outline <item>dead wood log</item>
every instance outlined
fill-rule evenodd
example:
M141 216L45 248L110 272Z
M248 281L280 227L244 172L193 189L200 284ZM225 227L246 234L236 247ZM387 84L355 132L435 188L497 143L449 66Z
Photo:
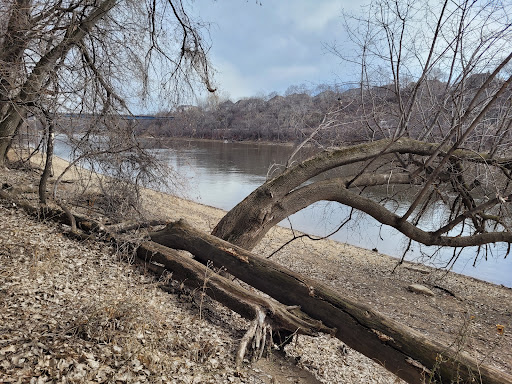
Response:
M211 261L218 267L224 267L228 272L250 285L266 293L285 305L299 305L304 313L337 330L335 335L349 346L367 356L410 383L422 383L430 377L445 382L478 382L494 384L512 383L512 376L487 365L481 365L467 354L454 351L448 346L427 337L416 331L374 311L369 307L341 295L325 285L296 273L267 259L262 258L216 237L196 230L182 220L167 225L163 230L150 233L151 240L171 248L187 250L203 263Z
M208 296L248 319L253 321L253 325L249 330L247 337L262 346L255 351L261 355L264 345L265 333L257 335L251 329L257 326L261 326L264 318L265 324L276 330L282 329L301 334L315 335L319 332L334 332L329 328L324 326L320 321L314 320L300 311L297 307L288 307L272 299L249 291L214 272L206 266L191 258L184 257L174 250L153 242L144 242L137 248L137 257L147 263L158 263L173 273L173 278L194 289L201 289ZM242 343L237 357L237 365L241 364L248 343ZM152 264L148 264L151 269Z
M104 225L109 231L114 232L119 234L128 232L134 230L138 230L151 227L162 226L168 223L168 221L158 220L153 220L142 222L138 221L130 220L129 221L117 223L116 224Z
M319 332L332 332L333 330L323 325L320 321L311 319L295 307L287 307L273 299L253 293L239 285L220 275L194 259L185 257L174 250L154 242L149 241L141 244L137 250L137 257L148 263L155 262L162 265L168 270L173 272L173 279L183 280L185 284L194 288L205 287L205 293L236 312L249 319L254 319L256 315L255 306L265 309L265 311L272 320L274 327L304 334L315 335Z
M310 335L315 335L319 332L331 333L335 331L323 325L321 321L315 320L306 315L296 306L286 306L271 298L250 291L217 274L206 266L191 258L184 257L174 250L150 241L139 244L128 244L132 249L136 249L137 256L142 263L152 271L161 271L165 269L173 273L173 278L182 281L188 286L194 289L202 289L203 293L246 318L252 321L251 326L242 340L236 358L236 365L240 367L251 341L255 346L255 358L261 357L266 343L267 331L277 330L284 330L294 333ZM0 198L11 202L23 209L29 214L40 218L42 217L70 225L70 215L80 228L87 232L98 232L102 234L102 238L119 243L126 244L127 240L121 240L117 233L111 231L93 220L54 208L33 205L28 201L19 199L4 191L0 191ZM87 236L72 231L71 235Z

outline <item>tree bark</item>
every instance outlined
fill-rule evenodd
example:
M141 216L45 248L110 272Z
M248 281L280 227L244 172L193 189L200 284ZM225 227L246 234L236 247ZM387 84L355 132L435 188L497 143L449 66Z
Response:
M449 147L441 144L424 142L407 138L401 138L396 140L387 139L326 151L310 158L295 166L287 169L281 174L260 186L232 209L221 219L212 232L216 236L251 251L273 226L294 213L318 201L324 200L335 201L365 212L380 222L395 228L410 238L426 245L436 245L456 247L479 245L494 242L512 242L512 233L507 231L472 234L468 236L451 237L442 231L427 232L397 215L380 204L351 190L360 187L382 185L414 184L421 181L408 171L375 174L371 171L352 177L330 179L304 184L312 178L332 169L350 164L356 164L390 154L406 154L424 156L438 154L442 159ZM452 157L473 162L485 163L499 168L512 169L512 158L490 158L488 154L459 149L453 151ZM472 214L479 213L501 203L498 198L487 201L477 210L460 215L461 220ZM512 196L502 196L502 202L512 201Z
M512 376L488 366L481 365L466 354L453 351L448 347L390 319L374 311L369 307L342 296L325 285L300 275L269 260L261 258L241 248L213 236L197 231L181 220L170 224L164 229L150 234L152 240L168 247L187 250L203 263L211 261L218 267L225 267L227 271L243 281L271 296L285 305L299 305L304 313L323 322L327 326L336 328L336 337L410 383L421 383L431 370L434 378L447 382L460 380L470 382L474 379L478 382L497 384L512 383Z
M49 117L45 112L45 117L47 125L48 125L47 134L48 135L47 140L46 154L45 165L43 172L40 178L39 187L39 199L41 204L46 205L47 201L47 194L46 189L48 180L52 173L52 168L54 148L54 123L53 118Z
M272 322L272 328L277 330L282 329L301 334L315 335L319 332L332 332L333 330L324 326L319 320L314 320L295 307L288 307L272 299L253 293L223 277L194 259L182 256L174 250L150 241L142 243L137 249L137 256L148 265L155 262L160 264L173 273L173 279L184 282L188 286L196 289L204 288L204 293L247 319L252 320L256 317L257 308L263 309Z
M10 6L10 15L8 23L0 49L0 61L3 65L0 69L0 156L0 166L4 165L6 159L6 155L13 135L20 124L24 113L24 108L18 104L14 109L10 102L21 76L23 76L22 69L22 59L23 53L29 42L26 36L29 32L30 20L30 13L32 9L32 0L16 0Z

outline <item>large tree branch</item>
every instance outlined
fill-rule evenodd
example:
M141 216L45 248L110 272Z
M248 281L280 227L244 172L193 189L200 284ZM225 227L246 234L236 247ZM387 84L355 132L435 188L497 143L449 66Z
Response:
M334 179L308 185L294 191L279 202L280 211L291 214L320 200L335 201L359 210L367 214L383 224L393 227L411 239L426 245L432 245L456 247L478 246L484 244L499 242L505 242L512 243L512 232L495 232L475 234L464 236L442 236L442 235L473 214L483 211L503 202L512 201L512 195L502 198L493 199L459 216L449 224L434 232L424 231L408 221L402 221L400 216L389 210L382 205L368 198L348 190L338 180Z
M97 22L102 18L117 4L117 0L103 0L84 20L76 24L70 24L62 40L58 44L39 60L30 74L23 86L19 96L19 102L24 103L30 102L38 93L46 77L53 69L58 61L66 56L70 49L81 41Z
M400 138L396 140L384 139L367 143L329 150L308 159L294 167L286 170L280 175L262 186L262 188L270 188L276 190L283 189L283 195L302 184L311 178L331 169L350 164L354 164L372 159L376 157L394 153L426 156L430 156L435 153L440 157L444 157L451 146L447 145L440 148L439 144L421 141L408 138ZM480 163L484 163L495 166L502 166L506 168L512 168L512 158L493 158L489 153L479 153L474 151L463 149L456 149L449 154L454 157Z
M340 196L333 196L327 184L313 184L322 186L323 193L314 194L310 200L306 199L292 204L293 209L280 208L278 204L284 204L291 199L292 193L305 193L313 188L302 189L302 185L310 179L328 170L345 165L359 163L389 154L405 154L423 156L430 156L435 152L443 159L447 152L439 151L439 144L420 141L407 138L401 138L395 141L386 139L323 152L293 167L286 169L283 173L268 181L254 191L222 218L214 229L212 234L241 246L251 249L265 234L270 228L269 224L275 224L290 214L307 206L306 202L314 202L324 200L338 201L358 209L356 202L348 201L348 191L341 191L338 185L346 185L345 179L337 179L331 183L332 190L339 189ZM512 167L512 158L493 158L489 153L479 153L464 149L456 149L451 154L451 158L479 163L495 167L503 171ZM386 214L380 213L382 206L373 202L368 206L369 198L359 204L366 207L365 212L375 205L379 209L376 213L367 212L378 220L382 216L383 224L390 225L397 229L415 227L405 220L403 225L397 223L395 215L386 210ZM369 173L363 173L349 183L353 186L360 186L393 183L386 174L369 176ZM422 232L412 231L413 228L402 233L414 233L416 238L425 244L460 244L469 239L444 241ZM483 241L506 241L507 236L485 234L473 243L479 244ZM406 178L396 183L408 183L406 174L397 174L393 174L393 178ZM447 144L446 151L451 148Z
M366 174L362 175L354 182L350 183L352 179L351 177L330 179L312 183L294 190L273 205L270 215L271 219L263 225L270 228L286 218L316 202L321 201L337 201L338 188L346 189L349 183L351 188L385 185L411 184L411 180L408 174L404 173L384 173L382 174Z

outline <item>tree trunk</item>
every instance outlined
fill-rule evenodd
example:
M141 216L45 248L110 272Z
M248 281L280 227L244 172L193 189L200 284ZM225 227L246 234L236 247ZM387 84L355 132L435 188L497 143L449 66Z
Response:
M395 154L403 154L427 156L450 149L445 145L418 141L406 138L401 138L396 140L383 139L378 141L325 151L285 170L283 173L266 182L255 190L226 214L215 227L211 234L250 251L265 235L271 228L290 215L318 201L334 201L359 210L371 216L381 223L393 227L411 239L423 244L456 247L476 246L496 242L512 242L512 233L505 231L474 233L463 236L449 236L449 230L472 215L479 214L504 202L512 201L512 195L499 197L483 202L472 210L461 213L448 223L436 231L426 231L389 209L385 205L359 193L361 188L382 185L399 185L420 183L421 179L406 170L383 171L377 172L371 169L356 175L317 181L311 179L329 170L350 164L362 167L365 161L370 161L384 155ZM489 163L494 166L508 169L512 167L512 158L491 159L488 154L464 150L453 150L452 157L473 162Z
M22 120L22 116L21 116L19 111L12 107L6 104L8 102L2 102L3 106L6 110L5 114L0 115L1 120L0 125L0 166L4 166L7 158L7 152L9 148L17 128L20 124Z
M3 4L3 7L9 7L10 15L9 19L0 50L0 63L2 63L2 67L0 71L0 111L0 166L4 165L7 152L14 134L21 121L23 107L18 104L15 108L10 102L20 81L25 75L23 71L23 53L28 43L26 36L29 31L30 23L30 15L32 8L32 0L16 0L11 5Z
M512 383L512 377L491 367L480 365L468 355L454 351L435 340L430 340L418 332L387 318L368 307L341 296L327 286L293 272L269 260L261 258L241 248L213 236L198 231L181 221L169 225L164 229L150 234L152 240L168 247L187 250L203 263L211 261L218 267L225 267L227 271L243 281L271 296L285 305L299 305L304 313L337 330L335 336L350 346L367 356L410 383L421 383L431 370L434 378L439 378L444 382L457 381L460 374L460 380L470 382L474 379L478 382L497 384Z
M323 326L321 322L310 318L295 307L290 308L272 299L253 293L223 277L194 259L181 255L174 250L153 242L144 242L137 248L137 256L151 268L155 268L155 262L162 265L173 274L173 279L184 282L188 287L203 289L207 295L248 319L253 320L256 315L256 308L263 309L271 319L273 328L277 330L282 329L302 334L315 335L319 332L333 332L330 328Z
M54 120L45 115L48 126L47 135L48 133L46 152L46 157L45 166L42 174L40 179L39 188L39 199L41 204L46 205L47 199L47 194L46 190L47 186L47 182L52 173L52 167L54 148Z

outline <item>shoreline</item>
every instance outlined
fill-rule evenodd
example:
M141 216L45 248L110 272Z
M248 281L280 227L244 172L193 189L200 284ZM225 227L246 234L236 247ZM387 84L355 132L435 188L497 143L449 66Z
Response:
M211 232L220 219L227 213L227 210L192 200L188 198L146 187L140 187L144 192L142 198L147 200L143 202L143 207L148 210L149 214L154 216L163 215L159 218L163 220L168 220L170 215L175 221L184 218L195 225L200 229L209 232ZM507 289L512 291L512 287L495 283L475 277L459 273L453 271L426 265L420 262L405 260L400 264L404 267L410 266L435 273L450 274L472 280L478 283L488 284ZM398 264L400 258L385 253L377 252L367 248L328 238L320 240L323 242L332 243L335 247L352 248L354 252L365 254L368 257L376 256L381 258L384 257L394 264ZM277 225L269 231L266 237L278 235L278 237L283 239L283 243L288 239L292 237L292 232L289 228ZM70 162L57 156L54 156L53 165L55 174L60 174ZM184 207L175 211L180 213L173 214L163 201L167 200L173 203L173 207ZM64 178L68 180L78 176L77 171L72 168ZM102 177L102 175L98 175L82 168L75 166L77 170L84 171L97 177ZM159 201L158 208L154 206L155 201ZM298 230L294 230L295 233L305 233ZM206 225L198 218L205 219ZM254 249L260 249L259 245ZM153 209L148 209L151 205ZM206 139L203 141L212 141ZM148 199L151 195L152 199Z
M148 199L145 195L154 197L157 201L168 200L177 206L187 208L178 210L181 215L171 215L175 221L181 218L186 218L200 229L209 232L211 232L216 224L228 211L167 192L163 192L147 187L140 187L145 192L141 197ZM437 273L450 274L472 280L479 283L488 284L507 289L512 291L512 287L496 283L442 268L438 268L413 261L405 260L401 263L404 267L411 266ZM399 263L400 258L385 253L377 252L367 248L328 238L320 240L323 242L333 243L344 248L353 248L353 250L371 256L385 257L396 264ZM76 177L80 177L79 173L84 172L93 177L104 177L93 172L75 165L67 173L63 180L70 180ZM156 216L160 215L164 212L168 213L160 218L167 221L170 210L164 205L160 203L159 208L147 209L152 204L148 201L143 202L144 209L148 210L149 214ZM54 155L52 166L55 174L58 175L69 165L68 161L60 157ZM292 231L286 227L277 225L270 230L266 237L269 237L271 233L277 232L279 236L288 239L292 236ZM42 156L35 156L40 160L40 164L33 160L31 161L40 166L44 166L43 160ZM200 217L204 218L208 224L207 226L203 225L201 221L196 219ZM192 139L195 140L208 142L213 140L203 139ZM298 230L294 230L295 233L305 233ZM258 245L255 249L260 249Z
M405 262L395 270L397 259L393 257L329 239L318 241L300 239L273 256L272 260L308 277L321 281L335 289L341 294L361 302L388 317L412 328L433 339L444 340L447 344L464 342L459 348L477 359L506 372L512 371L512 289L471 277L441 270L411 262ZM148 218L173 221L183 218L200 230L210 232L224 214L224 210L144 187L142 195L145 212ZM265 258L291 237L291 229L274 226L252 252ZM433 291L434 296L427 296L412 292L407 288L412 284L422 284ZM69 163L57 158L53 165L56 175ZM502 334L497 332L496 325L502 325L506 331ZM74 177L72 172L66 178Z
M286 141L280 142L269 141L239 140L232 140L210 139L202 138L180 137L167 137L163 136L161 137L153 136L149 136L139 135L138 138L144 140L161 140L166 142L175 140L180 141L208 142L223 143L227 142L233 144L261 145L272 145L292 147L299 143Z

